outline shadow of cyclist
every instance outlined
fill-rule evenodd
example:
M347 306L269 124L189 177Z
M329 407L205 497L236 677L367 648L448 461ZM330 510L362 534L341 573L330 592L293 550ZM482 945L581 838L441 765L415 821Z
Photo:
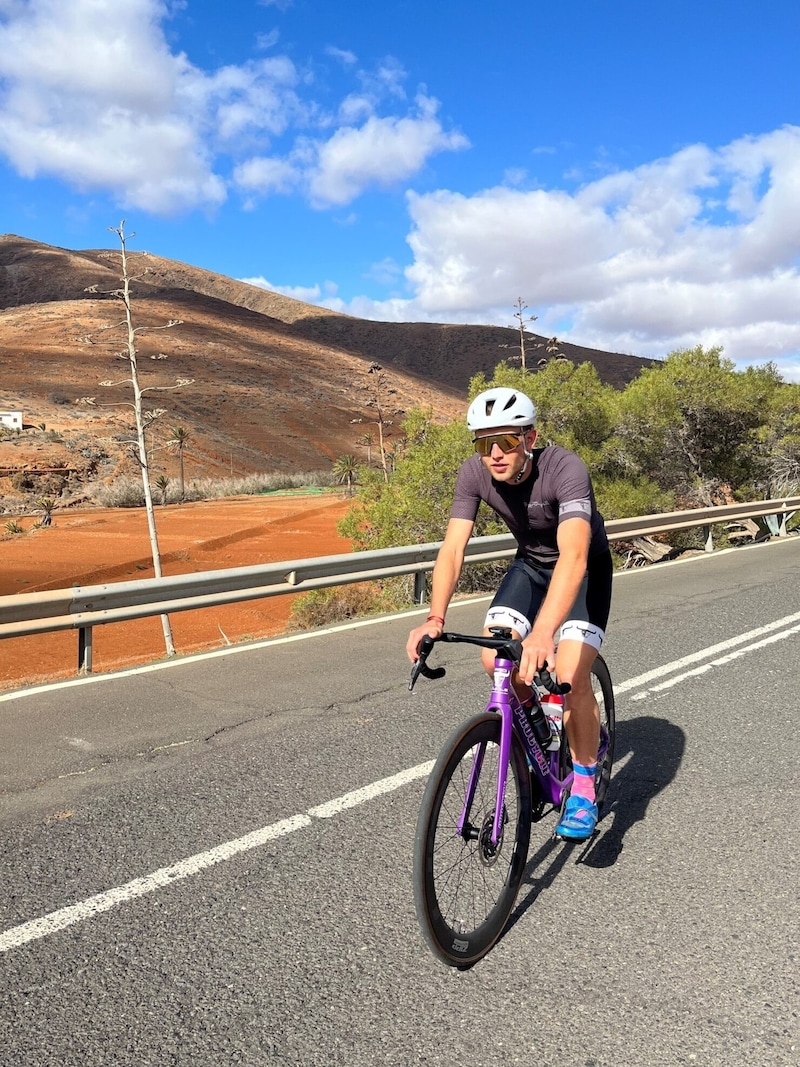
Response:
M575 858L575 847L554 837L550 833L534 855L529 856L523 884L523 895L517 904L506 928L506 934L535 901L539 894L550 886L567 862L578 862L596 868L611 867L622 852L625 834L636 823L644 819L650 800L669 785L675 777L682 760L686 739L682 730L665 719L642 716L635 719L617 722L616 731L614 768L595 836L583 844L583 851ZM547 815L541 825L554 826Z
M613 771L597 831L578 862L597 868L612 866L622 852L625 834L635 824L644 819L650 800L671 783L680 767L686 743L686 734L677 726L662 718L643 716L617 723L614 764L620 769Z

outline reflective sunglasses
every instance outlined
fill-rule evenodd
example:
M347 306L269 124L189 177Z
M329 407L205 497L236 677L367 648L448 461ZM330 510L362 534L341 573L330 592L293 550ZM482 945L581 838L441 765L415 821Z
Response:
M503 433L472 439L476 453L487 457L491 452L494 445L497 444L503 453L507 453L518 447L524 437L524 433Z

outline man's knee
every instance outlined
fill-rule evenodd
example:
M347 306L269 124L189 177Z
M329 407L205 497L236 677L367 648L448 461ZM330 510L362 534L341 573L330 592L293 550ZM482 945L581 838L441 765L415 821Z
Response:
M589 698L593 692L591 680L591 675L589 670L578 667L571 671L559 672L558 677L559 682L569 684L571 695L578 700Z
M596 650L590 645L580 642L562 640L559 644L556 657L556 672L559 683L568 683L577 699L590 696L592 692L591 673L591 668L596 656Z

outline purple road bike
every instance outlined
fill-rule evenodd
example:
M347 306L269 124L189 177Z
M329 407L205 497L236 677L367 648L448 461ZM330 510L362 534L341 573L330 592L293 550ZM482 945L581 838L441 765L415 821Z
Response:
M429 777L417 823L414 854L414 890L416 910L423 934L432 951L449 966L468 967L482 958L501 936L514 906L526 866L532 824L562 809L572 782L572 763L565 731L552 724L547 741L538 741L533 724L542 722L542 692L564 694L570 687L558 685L545 670L536 675L534 715L523 710L511 686L511 676L521 657L521 643L504 627L490 628L491 637L444 633L437 639L423 638L409 684L411 690L420 674L433 679L444 676L444 668L428 668L427 659L436 642L465 642L495 650L494 682L486 710L458 727L445 744ZM592 669L592 683L600 710L600 739L596 782L597 804L603 805L613 762L615 731L614 695L610 676L604 660L598 655Z

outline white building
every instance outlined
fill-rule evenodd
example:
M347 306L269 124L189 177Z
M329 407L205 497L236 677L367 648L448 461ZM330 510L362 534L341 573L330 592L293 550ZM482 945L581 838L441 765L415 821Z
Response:
M11 429L22 430L23 426L23 415L22 411L0 411L0 426L4 426Z

